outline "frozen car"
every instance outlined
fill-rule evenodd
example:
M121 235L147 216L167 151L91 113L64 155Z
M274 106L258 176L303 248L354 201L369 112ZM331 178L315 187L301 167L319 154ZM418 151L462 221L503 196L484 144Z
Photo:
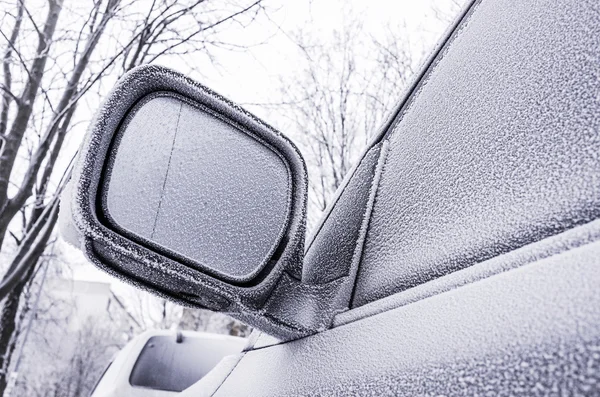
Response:
M244 338L206 333L185 331L152 330L140 334L119 351L111 361L93 389L91 397L117 397L121 396L136 397L169 397L176 396L183 390L196 383L210 372L224 357L240 353L247 342Z
M128 282L185 305L229 313L257 329L245 350L222 361L210 374L181 392L180 396L389 395L600 395L600 3L596 0L480 1L469 4L348 176L311 239L305 236L307 177L301 154L285 136L219 95L173 71L154 66L141 67L126 75L111 92L91 125L69 187L62 200L62 222L65 233L99 267Z

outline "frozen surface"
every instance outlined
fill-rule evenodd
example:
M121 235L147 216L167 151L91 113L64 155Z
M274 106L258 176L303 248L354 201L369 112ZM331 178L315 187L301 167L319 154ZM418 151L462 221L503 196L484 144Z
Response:
M317 232L312 244L308 249L304 258L303 281L309 283L321 284L331 281L349 274L364 217L366 216L371 184L373 179L380 152L380 147L375 147L364 157L325 221Z
M140 105L121 130L121 137L110 176L107 195L107 211L116 224L138 236L160 245L229 276L244 278L252 274L263 265L278 245L289 215L289 173L284 163L275 152L249 135L212 115L170 96L158 96Z
M213 395L221 385L223 381L235 367L243 356L243 354L237 354L224 357L207 375L198 382L191 386L180 394L181 397L208 397Z
M323 386L317 390L300 394L304 396L371 396L375 397L386 396L552 396L593 396L600 392L598 385L600 368L600 342L594 341L571 346L560 344L539 348L529 351L511 352L501 357L477 357L471 360L463 360L447 365L432 365L406 372L400 375L388 374L369 379L359 378L344 384Z
M521 248L435 279L406 290L339 314L334 317L334 327L343 325L415 302L495 275L513 269L535 262L596 241L600 240L600 218L594 221Z
M353 308L382 298L593 220L600 215L600 15L600 3L596 0L572 0L529 2L499 0L481 2L416 93L389 138L390 148L377 193L353 302Z
M170 98L155 98L134 109L134 114L122 128L112 167L107 176L109 181L104 190L106 197L106 212L118 225L135 234L149 239L154 236L159 207L164 191L164 186L168 171L176 128L181 110L181 102Z
M215 396L354 395L487 395L574 395L578 393L592 395L600 394L600 295L597 291L600 284L600 242L595 242L431 297L302 339L249 352L245 355Z
M92 263L107 272L133 285L183 305L227 312L241 320L280 338L289 338L314 332L315 323L296 327L289 317L266 316L260 307L269 297L284 273L299 281L301 274L304 245L307 190L306 167L298 150L286 137L240 107L207 88L179 73L159 66L145 65L134 69L122 77L100 107L86 134L70 183L63 196L62 231L81 248ZM186 260L176 261L156 253L141 244L133 242L131 237L122 231L117 233L106 226L107 222L98 218L99 186L114 133L119 129L123 120L140 99L158 92L173 92L209 109L266 144L278 154L288 170L287 196L290 214L282 241L285 243L277 253L279 261L269 261L265 266L268 270L252 280L252 287L234 285L222 280L235 278L222 273L218 277L206 271L198 271ZM163 112L153 114L155 123L162 123L158 118ZM241 195L245 192L231 190L231 194ZM135 184L134 178L128 178L126 183ZM248 180L240 179L240 183L249 183ZM235 160L244 162L244 157ZM172 116L168 111L164 117Z

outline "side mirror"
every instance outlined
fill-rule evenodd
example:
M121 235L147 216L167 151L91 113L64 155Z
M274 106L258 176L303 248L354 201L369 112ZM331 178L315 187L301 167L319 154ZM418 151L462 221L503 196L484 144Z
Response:
M80 247L95 265L135 285L185 305L226 312L276 336L285 337L313 332L316 326L309 321L289 322L285 315L277 316L273 297L281 282L292 283L301 280L304 249L307 185L305 164L297 148L285 137L252 115L208 89L171 70L154 66L144 66L131 71L118 83L100 109L85 138L73 176L62 198L61 221L66 238Z
M130 109L114 135L101 177L98 193L100 198L98 215L107 227L137 243L221 280L239 284L252 282L273 260L291 221L293 190L292 160L285 157L284 141L278 142L270 131L248 128L246 123L236 123L232 116L216 112L200 103L173 92L157 92L145 96Z

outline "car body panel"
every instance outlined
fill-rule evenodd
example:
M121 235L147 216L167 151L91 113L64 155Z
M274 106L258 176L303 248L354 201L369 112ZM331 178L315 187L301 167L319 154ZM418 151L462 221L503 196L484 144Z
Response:
M588 222L600 217L600 136L600 97L600 6L597 1L538 1L485 0L475 4L393 127L388 133L389 148L374 204L358 274L352 308L371 302Z
M372 144L389 143L379 181L359 266L352 308L334 317L333 328L298 340L282 341L266 336L255 336L252 348L227 373L215 396L352 395L550 395L569 394L596 395L600 393L600 210L600 116L600 4L595 1L532 1L485 0L473 2L399 107L394 120L388 123ZM309 248L328 245L319 241L335 206L319 228ZM357 167L333 202L343 202ZM303 272L319 280L318 260Z
M310 337L247 352L217 391L216 396L352 395L470 395L490 393L497 395L544 395L566 391L592 394L599 391L600 373L600 295L597 291L600 280L600 242L595 242L488 277L448 291L380 312Z

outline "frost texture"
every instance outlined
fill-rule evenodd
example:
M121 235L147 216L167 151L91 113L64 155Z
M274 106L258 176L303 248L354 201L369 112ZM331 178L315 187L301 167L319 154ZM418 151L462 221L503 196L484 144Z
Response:
M218 390L216 396L231 396L338 395L342 396L367 395L505 395L596 395L600 394L600 295L597 290L600 283L600 241L493 276L489 278L299 340L248 352Z
M369 201L370 189L380 153L380 147L376 146L369 151L362 160L337 200L327 218L320 227L311 245L307 250L304 260L303 275L303 282L322 284L350 274L351 267L364 218L366 214Z
M231 125L170 95L163 94L149 99L132 112L127 124L121 128L121 138L116 151L106 194L107 211L116 224L137 235L187 257L227 276L244 279L257 273L265 264L277 247L284 231L289 213L291 182L286 165L274 151Z
M387 375L369 379L357 379L346 384L334 386L328 386L300 395L307 396L374 396L528 396L593 396L600 392L599 378L600 368L600 343L584 343L574 346L546 346L547 352L536 350L525 352L512 352L500 357L483 357L441 366L429 366L417 371L408 371L401 376Z
M600 215L600 43L600 3L595 0L544 1L535 3L498 0L481 2L421 86L389 137L390 149L378 189L358 278L353 308L420 284L593 220Z

